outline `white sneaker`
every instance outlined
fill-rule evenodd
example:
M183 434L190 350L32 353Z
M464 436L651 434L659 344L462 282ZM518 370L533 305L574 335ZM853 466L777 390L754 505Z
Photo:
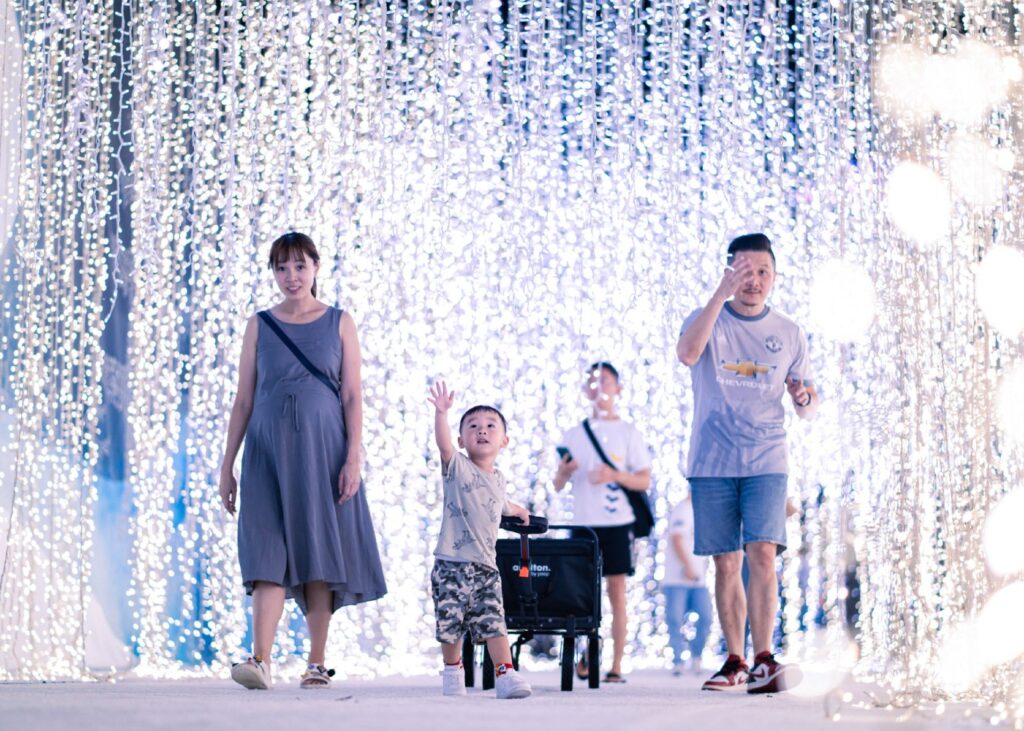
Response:
M685 670L685 664L681 662L673 665L672 670L672 675L677 677L683 675Z
M233 680L248 689L269 689L272 685L270 666L269 662L262 660L257 660L253 657L249 657L246 661L233 665L231 669L231 676Z
M464 668L461 664L456 666L446 666L441 674L443 679L443 696L463 696L467 694L465 683L465 672Z
M528 697L532 693L532 689L528 682L514 669L508 669L503 674L496 677L496 699L516 699Z

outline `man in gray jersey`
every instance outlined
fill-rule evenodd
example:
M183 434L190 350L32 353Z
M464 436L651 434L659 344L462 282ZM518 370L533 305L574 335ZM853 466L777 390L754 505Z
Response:
M684 321L676 348L679 360L690 367L695 404L688 469L695 519L695 554L713 556L716 568L716 604L729 655L723 667L702 686L706 690L770 693L793 687L802 678L798 667L775 662L771 646L772 629L778 604L778 588L775 567L776 556L785 548L785 518L788 469L783 399L787 392L799 417L811 418L819 401L810 377L806 337L792 319L765 305L776 276L775 259L768 236L758 233L737 237L728 246L728 263L720 283L706 306L691 313ZM748 667L743 656L743 635L748 609L754 653L754 666ZM749 588L745 593L740 573L745 549L750 567Z

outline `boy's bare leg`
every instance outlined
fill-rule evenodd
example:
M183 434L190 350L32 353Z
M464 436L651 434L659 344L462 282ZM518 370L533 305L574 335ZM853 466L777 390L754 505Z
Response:
M511 665L512 660L509 642L507 636L501 636L486 640L487 648L495 668L502 664Z
M716 570L715 591L717 611L729 654L744 658L743 638L747 614L746 597L742 581L742 551L736 551L714 556Z
M253 648L253 655L269 661L275 635L283 610L285 598L285 587L268 582L255 582L252 596L253 628L254 641Z
M452 643L441 643L443 660L446 665L456 665L460 663L462 658L462 640Z
M325 659L325 651L332 612L333 596L328 584L324 582L311 582L304 585L304 589L306 608L306 620L310 636L310 650L307 663L323 666Z
M625 574L606 576L606 587L612 611L613 661L609 673L621 674L621 665L624 654L627 634L626 578Z

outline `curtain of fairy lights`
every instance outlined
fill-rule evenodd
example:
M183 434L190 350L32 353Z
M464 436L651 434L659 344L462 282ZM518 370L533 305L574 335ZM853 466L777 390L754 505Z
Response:
M103 230L108 202L108 88L113 66L107 39L111 23L105 2L79 2L71 13L16 7L19 23L12 23L12 9L4 8L4 63L2 107L5 131L20 130L17 140L3 135L4 152L20 156L20 170L4 169L4 200L17 198L16 216L4 234L4 415L4 480L0 581L0 645L3 649L0 674L8 678L80 675L84 660L85 616L92 537L92 466L96 456L96 425L103 358L98 341L103 328L101 300L108 272Z
M440 514L438 472L425 389L434 376L445 377L469 402L495 401L510 419L512 443L502 459L516 497L539 511L562 516L571 506L548 488L558 434L583 416L579 369L596 358L611 358L625 375L624 414L640 426L653 450L656 506L663 516L682 492L691 403L688 376L673 356L678 325L718 282L724 243L735 233L764 229L776 240L780 258L775 304L809 326L815 372L826 401L815 423L791 425L792 490L801 508L783 564L785 641L828 691L851 659L844 611L851 580L859 586L858 667L919 700L954 692L934 671L945 643L1008 579L986 573L980 533L992 504L1022 481L1021 453L996 425L996 386L1019 357L1019 339L993 331L978 308L975 272L992 246L1020 247L1020 149L1019 6L1012 3L810 2L554 2L136 2L116 11L81 0L73 13L48 3L14 3L23 66L4 82L4 116L18 115L20 162L4 317L4 407L16 416L0 607L1 673L13 678L80 676L92 477L104 314L99 304L110 268L130 315L126 372L127 478L132 497L131 646L150 675L219 671L243 650L246 606L236 567L234 523L218 508L216 481L245 318L277 297L264 261L270 240L289 227L308 231L320 245L322 297L354 312L364 349L366 478L391 590L382 601L336 615L329 653L348 674L430 668L435 656L427 578ZM880 83L885 51L954 59L968 41L984 46L1014 82L976 117L905 113L906 88ZM903 160L928 167L950 192L949 225L926 244L892 223L886 189ZM657 539L646 544L631 591L631 661L636 666L664 661ZM980 202L955 192L957 143L963 138L1011 155L996 195ZM955 688L1010 702L1019 691L988 669ZM130 96L131 124L111 135L111 76ZM852 300L854 280L818 281L824 265L839 262L867 282L867 299ZM282 662L300 652L305 638L295 621L280 634ZM129 187L110 180L125 145L130 149ZM863 333L843 329L868 311Z

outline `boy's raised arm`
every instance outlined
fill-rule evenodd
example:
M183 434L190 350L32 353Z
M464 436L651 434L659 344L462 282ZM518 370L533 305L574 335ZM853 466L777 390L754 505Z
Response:
M444 381L439 381L431 386L430 392L431 396L427 398L435 407L435 437L439 450L443 468L447 469L455 450L451 438L450 427L448 423L447 414L454 401L455 391L449 392Z

